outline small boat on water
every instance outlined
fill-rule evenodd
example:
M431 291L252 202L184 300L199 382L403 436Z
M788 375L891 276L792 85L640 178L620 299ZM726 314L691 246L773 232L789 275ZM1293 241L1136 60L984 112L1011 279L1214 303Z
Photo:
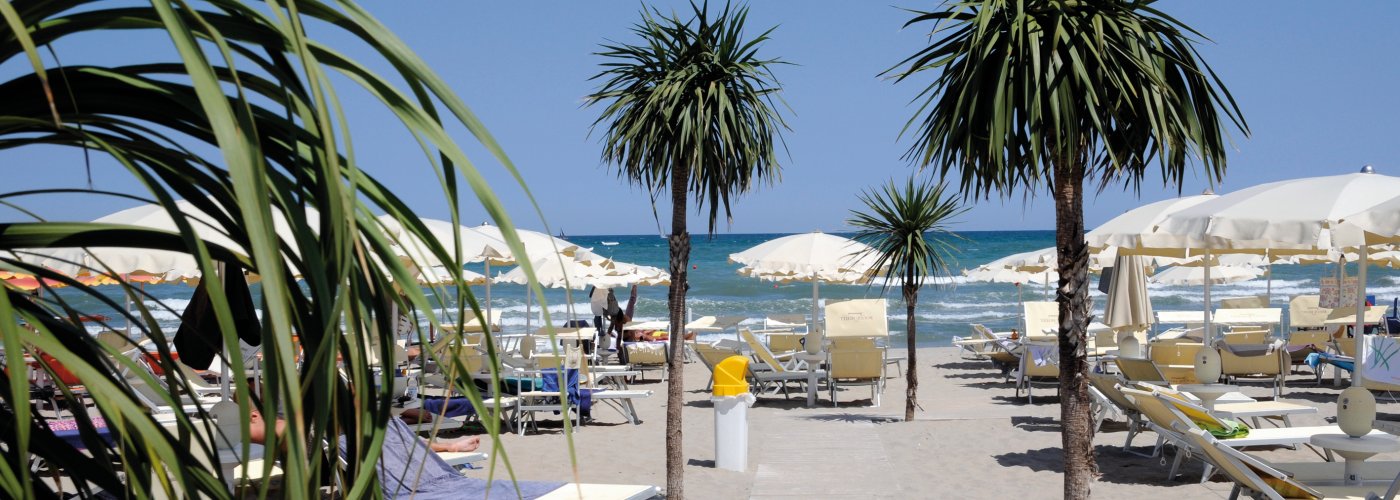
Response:
M613 241L604 241L600 243L605 246L614 246L619 244L619 242Z

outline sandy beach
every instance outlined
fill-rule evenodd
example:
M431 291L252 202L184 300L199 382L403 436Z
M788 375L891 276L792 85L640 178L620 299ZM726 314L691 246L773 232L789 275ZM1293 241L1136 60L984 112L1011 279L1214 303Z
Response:
M984 361L964 360L951 348L925 348L919 350L919 411L914 422L902 422L905 386L904 377L889 378L880 407L870 407L868 388L849 388L838 392L839 407L833 408L825 391L820 392L817 408L805 408L805 395L761 397L750 412L749 470L740 473L714 468L713 409L704 388L709 374L700 362L686 364L685 453L687 498L1002 498L1059 498L1062 486L1058 399L1052 387L1036 387L1035 404L1028 404ZM613 410L598 408L594 421L573 434L579 481L664 485L664 384L652 376L631 386L657 392L637 406L644 423L633 427ZM1120 450L1127 430L1121 421L1108 421L1095 437L1100 477L1092 492L1101 498L1227 498L1232 485L1219 477L1200 485L1202 461L1190 460L1177 481L1166 481L1169 459L1139 457ZM563 481L573 475L558 420L547 420L539 433L501 437L518 479ZM1319 407L1319 413L1294 417L1293 425L1331 424L1339 388L1330 386L1330 372L1323 385L1315 386L1310 372L1292 375L1282 400ZM1248 453L1278 462L1322 461L1310 448L1249 449ZM1400 421L1400 405L1379 394L1379 419ZM1135 451L1150 452L1156 436L1148 431L1134 440ZM1268 386L1245 383L1245 394L1267 400ZM1376 455L1372 460L1400 460L1400 453ZM468 475L486 477L486 469Z

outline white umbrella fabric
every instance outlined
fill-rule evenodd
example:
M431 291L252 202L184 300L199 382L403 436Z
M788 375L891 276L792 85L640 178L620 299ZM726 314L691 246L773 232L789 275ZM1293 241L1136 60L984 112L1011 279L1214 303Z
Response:
M1206 268L1198 266L1172 266L1155 274L1147 281L1154 284L1171 285L1204 285L1206 278ZM1211 284L1218 285L1232 283L1254 279L1264 274L1264 269L1253 267L1225 266L1211 266L1210 275Z
M1341 222L1345 219L1364 219L1361 214L1393 198L1400 189L1400 178L1373 173L1368 166L1359 173L1298 179L1264 184L1234 192L1168 215L1144 243L1148 246L1175 248L1204 248L1207 256L1213 251L1258 253L1263 249L1292 249L1315 250L1340 249L1347 244L1362 241L1359 232ZM1362 286L1358 286L1356 336L1358 357L1364 355L1364 302L1367 249L1363 244L1359 250L1361 261L1357 277ZM1210 335L1210 309L1209 282L1207 278L1205 327ZM1362 379L1362 364L1358 364L1353 382Z
M821 282L845 283L861 283L876 271L875 266L876 257L872 248L855 240L819 232L811 232L777 238L728 256L731 262L745 265L738 272L742 275L780 281L810 281L813 285L812 319L813 323L812 333L819 333L820 314L818 310L819 296L819 286Z
M1113 247L1133 249L1143 246L1142 236L1151 233L1167 215L1217 198L1215 194L1202 194L1202 195L1173 198L1152 203L1130 210L1100 225L1086 234L1086 241L1091 248L1098 249Z
M560 238L553 237L545 233L516 228L515 232L523 247L526 255L515 255L508 247L504 256L497 258L491 258L484 261L484 272L489 278L491 264L508 265L548 258L554 255L562 255L571 259L590 262L603 259L589 249ZM470 229L503 242L505 239L499 227L484 223ZM491 310L490 284L489 280L484 291L488 317ZM572 307L571 295L566 288L566 300L568 307Z
M1147 277L1145 271L1145 259L1138 255L1119 255L1115 260L1114 271L1110 280L1103 322L1116 331L1115 340L1124 333L1133 334L1138 331L1144 331L1153 323L1153 310L1147 290Z
M557 254L554 258L542 258L531 263L539 284L546 287L581 290L589 286L596 286L602 288L614 288L632 285L669 285L670 274L655 267L623 263L605 259L597 262L581 262ZM518 267L493 279L494 282L528 285L529 281L522 267ZM531 293L527 289L526 316L526 330L530 330L531 313L530 315Z

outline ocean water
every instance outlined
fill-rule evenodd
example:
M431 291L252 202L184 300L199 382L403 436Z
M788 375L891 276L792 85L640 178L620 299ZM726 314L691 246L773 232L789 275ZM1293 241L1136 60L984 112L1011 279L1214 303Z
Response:
M733 315L753 317L752 324L769 314L802 314L811 312L811 283L776 284L736 274L740 266L728 262L728 256L784 234L734 234L710 236L699 234L692 236L689 306L692 316ZM947 345L952 336L968 335L970 323L982 323L996 330L1007 330L1020 324L1020 300L1053 300L1043 284L977 283L954 277L948 285L926 287L920 291L915 322L920 345ZM1053 246L1053 231L979 231L962 233L965 240L957 242L956 268L971 268L1008 255ZM570 235L565 238L616 260L665 268L668 262L667 240L657 235ZM1272 306L1284 308L1292 295L1317 293L1319 277L1336 272L1333 265L1296 266L1278 265L1273 267ZM888 297L891 341L902 346L906 329L905 308L897 288L886 291L877 286L822 284L819 292L823 300ZM146 291L159 299L147 303L161 328L174 328L194 288L177 284L146 286ZM524 331L526 323L524 287L516 285L492 285L491 307L502 312L505 331ZM1149 288L1155 310L1202 310L1202 287L1154 285ZM572 317L592 319L585 291L566 292L555 289L545 294L552 320L558 324ZM640 287L635 321L664 320L667 313L666 286ZM1367 290L1385 304L1400 294L1400 271L1371 266ZM1211 287L1213 299L1265 294L1266 280L1260 279ZM57 291L85 313L115 314L98 302L67 290ZM1091 293L1095 315L1102 315L1104 297L1096 291ZM534 302L532 325L540 325L539 302ZM121 303L119 287L105 287L108 294ZM629 292L617 289L618 300L624 305ZM482 287L472 287L479 301L484 298ZM492 267L492 276L510 269ZM480 264L468 268L482 273ZM1347 271L1350 276L1356 273L1354 264ZM120 327L124 324L117 318L112 326Z

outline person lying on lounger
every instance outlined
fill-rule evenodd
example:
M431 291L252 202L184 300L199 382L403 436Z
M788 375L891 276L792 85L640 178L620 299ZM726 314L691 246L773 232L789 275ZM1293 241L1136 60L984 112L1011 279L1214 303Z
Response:
M433 452L472 452L480 447L480 436L464 436L453 439L439 439L425 442ZM259 411L252 408L250 416L249 438L252 443L259 444L265 444L266 439L265 430L265 424ZM285 427L285 421L279 417L275 422L275 431L279 437L284 434Z

